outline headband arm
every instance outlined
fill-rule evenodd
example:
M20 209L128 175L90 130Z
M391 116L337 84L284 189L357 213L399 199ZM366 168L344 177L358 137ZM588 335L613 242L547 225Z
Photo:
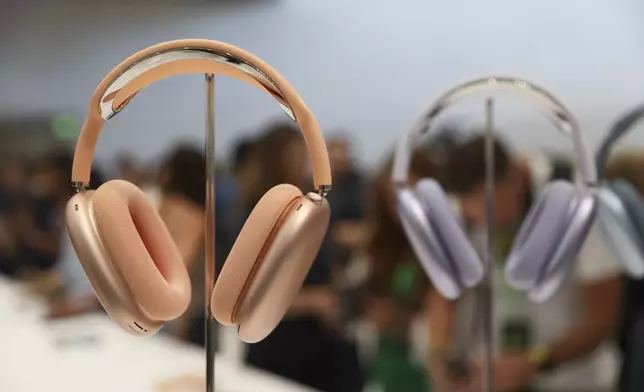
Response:
M585 184L595 184L597 176L593 158L587 143L572 113L550 93L539 87L528 83L522 80L508 77L489 77L475 80L458 86L446 92L432 105L426 110L399 144L396 153L392 175L393 181L402 186L407 180L411 151L419 138L431 128L434 119L450 106L466 98L486 92L491 93L501 91L518 92L537 102L542 112L555 127L566 136L572 136L574 146L579 162L580 171Z
M124 61L105 77L95 91L91 101L89 111L82 128L77 142L72 173L72 184L80 190L89 184L92 160L96 143L104 121L113 117L124 108L137 93L148 85L171 76L196 73L225 75L243 81L269 93L275 99L290 118L298 122L304 136L312 166L315 190L325 195L331 188L331 171L329 159L324 139L317 122L293 87L275 70L258 58L243 50L221 42L191 39L167 42L150 47L139 52Z
M638 107L624 115L617 123L615 123L600 145L596 155L596 164L600 177L604 176L606 166L611 150L615 143L635 125L640 119L644 118L644 105L639 107Z

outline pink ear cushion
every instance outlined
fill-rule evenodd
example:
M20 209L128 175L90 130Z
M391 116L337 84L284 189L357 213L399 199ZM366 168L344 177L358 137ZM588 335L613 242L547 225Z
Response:
M235 308L242 294L244 286L249 278L262 249L277 222L288 206L293 200L302 196L302 192L295 186L287 184L281 184L269 190L260 200L251 213L240 233L224 265L213 290L211 301L211 310L216 320L222 324L227 325L235 325L234 314Z
M191 284L185 265L175 244L158 213L150 206L143 192L133 184L120 180L113 180L102 185L93 196L93 210L99 234L113 262L123 276L137 303L152 318L165 321L177 318L187 309L191 298Z

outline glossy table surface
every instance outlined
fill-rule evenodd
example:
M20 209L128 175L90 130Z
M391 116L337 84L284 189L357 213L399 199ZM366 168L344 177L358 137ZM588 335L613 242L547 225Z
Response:
M147 338L137 338L122 332L104 314L95 314L48 322L44 319L44 306L21 287L0 279L0 392L54 391L77 392L183 392L204 391L205 354L201 348L185 344L162 334ZM221 355L216 358L216 392L315 392L308 389L259 371L248 368L239 361Z

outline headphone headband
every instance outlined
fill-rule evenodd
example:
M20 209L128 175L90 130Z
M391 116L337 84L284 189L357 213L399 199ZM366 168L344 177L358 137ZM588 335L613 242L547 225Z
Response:
M620 120L615 123L601 144L596 156L596 163L598 172L601 178L603 177L607 162L613 145L637 123L640 119L644 118L644 105L634 109L623 115Z
M89 110L80 132L75 151L72 173L72 183L79 189L86 187L89 183L91 168L95 146L104 122L119 113L139 91L151 84L171 76L196 73L225 75L241 80L269 93L280 105L287 115L299 124L305 140L311 161L315 189L325 193L331 189L331 169L325 142L316 120L294 88L274 69L250 53L231 45L215 41L196 39L187 39L167 42L155 45L136 53L121 63L104 78L95 90L91 100Z
M544 89L521 79L510 77L498 77L494 76L473 80L460 85L444 93L434 104L430 106L416 122L411 130L401 140L397 146L392 176L395 183L404 185L407 181L411 152L420 137L424 135L431 128L433 120L447 108L456 103L466 98L483 93L489 93L505 91L516 93L520 93L536 102L544 114L563 134L572 136L574 146L579 162L581 174L586 186L595 184L597 176L593 158L585 138L574 116L558 99Z

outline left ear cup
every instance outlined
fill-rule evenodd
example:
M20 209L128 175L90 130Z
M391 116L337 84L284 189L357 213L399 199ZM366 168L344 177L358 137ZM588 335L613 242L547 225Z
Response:
M107 251L126 282L134 298L143 310L153 319L166 321L179 317L187 308L191 298L191 289L190 280L181 256L173 240L159 215L149 204L143 192L133 184L120 180L109 181L98 188L94 194L92 200L97 229Z
M598 194L598 219L600 228L609 245L631 277L640 278L644 276L644 204L638 191L632 184L622 180L617 180L609 185L601 188Z
M434 232L427 213L424 207L413 190L402 188L397 191L397 204L398 212L403 228L420 263L435 288L445 297L449 299L455 299L460 295L462 286L455 268L450 262Z
M439 184L434 179L422 179L417 183L415 188L417 196L423 205L434 233L451 265L453 265L461 283L465 287L472 287L481 282L484 276L483 264L464 232L461 226L454 215L453 208Z
M529 212L521 228L508 257L506 268L506 280L513 287L524 290L532 290L538 285L544 284L544 279L556 279L555 275L559 273L565 273L565 267L572 263L584 242L592 223L595 209L595 203L592 195L580 195L574 184L566 181L554 181L545 188Z

